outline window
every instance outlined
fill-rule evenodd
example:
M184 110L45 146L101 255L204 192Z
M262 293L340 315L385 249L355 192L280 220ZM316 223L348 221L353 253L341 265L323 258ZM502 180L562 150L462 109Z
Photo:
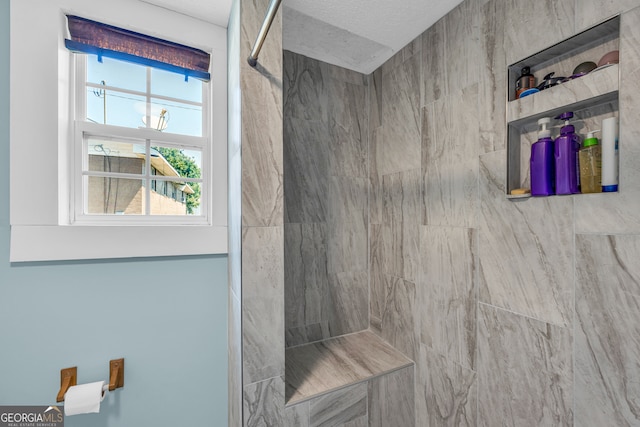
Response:
M80 0L32 0L28 2L11 2L10 49L10 181L11 262L212 254L227 253L226 146L227 54L226 29L141 2L114 0L106 8L103 3ZM177 124L184 121L175 105L194 107L191 93L163 91L153 84L163 77L174 76L183 83L185 76L149 65L139 66L145 79L150 68L152 88L139 90L113 78L90 78L94 67L108 66L115 59L104 55L100 64L93 54L79 55L69 51L64 41L68 36L66 12L71 10L84 16L206 51L211 55L211 81L202 85L202 130L177 131ZM168 122L164 130L152 129L153 123L140 115L133 124L108 120L118 118L111 94L143 96L151 98L166 106ZM199 160L200 178L186 174L166 160L172 151ZM90 99L96 106L79 110L76 100L80 97L77 87L84 83L84 102ZM91 110L104 100L92 92L107 91L107 125L101 109ZM120 203L136 190L148 197L140 197L136 213L131 213L135 203ZM80 56L85 63L83 80L75 79ZM188 200L195 198L196 184L201 184L198 207ZM160 183L171 186L167 194L159 192ZM46 71L34 64L34 54L38 63L47 64ZM188 84L202 81L190 74ZM76 155L75 146L80 145L85 151ZM82 172L81 178L74 178L76 171ZM78 111L88 114L81 120ZM97 83L97 87L87 87L87 83ZM91 193L97 201L89 202ZM189 214L187 203L194 207ZM22 25L34 21L39 25Z
M181 55L196 54L195 61L209 65L207 53L74 16L68 16L71 39L65 41L70 50L83 52L75 56L76 108L74 121L75 149L72 223L115 223L146 222L187 224L207 222L207 189L203 177L209 173L209 113L208 81L188 76L190 71L148 58L146 56L185 63ZM177 187L183 188L188 195L184 200L176 198ZM208 79L208 73L199 70L200 75Z

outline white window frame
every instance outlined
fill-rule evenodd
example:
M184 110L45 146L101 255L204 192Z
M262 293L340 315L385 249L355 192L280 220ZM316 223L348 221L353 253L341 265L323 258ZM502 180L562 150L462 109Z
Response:
M86 90L90 85L87 81L87 61L97 60L96 55L76 54L72 56L75 63L75 73L73 77L75 84L74 150L73 177L70 193L71 201L70 223L78 225L150 225L205 225L210 223L210 197L206 187L210 181L209 176L211 172L210 138L211 132L210 107L211 103L209 82L203 83L202 104L202 136L183 135L151 129L122 127L89 122L86 118ZM100 137L136 140L144 141L145 149L145 174L127 176L119 173L121 178L143 179L151 179L150 160L150 147L158 142L164 146L197 150L202 153L201 178L193 181L203 185L200 203L201 215L151 215L149 211L151 207L147 202L145 215L111 215L85 214L87 197L86 188L83 184L86 175L88 154L86 150L85 135ZM104 90L145 97L148 107L152 93L149 86L151 74L149 66L136 65L146 69L147 86L145 93L116 87L104 86ZM178 102L186 102L183 100L154 94L155 99ZM145 197L148 203L150 199L150 184L145 189ZM160 176L155 176L155 180L166 180ZM150 115L149 106L146 114ZM109 173L102 173L106 178ZM170 181L176 179L165 178Z
M10 37L10 234L10 262L27 262L161 256L227 254L227 52L226 29L209 23L145 3L126 0L112 0L107 3L97 0L11 0ZM76 15L198 48L211 53L211 141L210 208L210 222L204 225L108 225L72 224L70 220L71 201L69 180L72 176L74 130L72 124L74 87L71 75L73 68L73 55L63 46L66 35L66 14ZM25 25L24 22L37 22L37 25Z

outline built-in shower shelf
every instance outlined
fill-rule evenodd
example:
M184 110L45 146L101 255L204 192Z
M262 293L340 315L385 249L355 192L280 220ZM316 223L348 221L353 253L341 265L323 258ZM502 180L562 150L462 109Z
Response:
M616 16L507 67L508 78L507 82L508 100L506 109L507 139L507 165L506 198L512 200L526 200L531 194L517 194L523 191L530 191L530 172L529 168L531 147L537 138L538 120L544 117L554 118L563 113L570 112L574 113L573 123L580 123L580 129L576 128L584 137L586 130L599 129L602 119L617 116L619 108L620 69L618 63L607 63L579 77L573 74L579 66L593 61L593 67L608 55L619 49L620 37L620 16ZM570 77L567 81L518 99L516 92L517 80L525 66L530 68L530 73L537 77L536 84L540 83L545 75ZM557 128L560 122L552 122L552 137L557 137Z
M286 367L285 376L287 405L293 405L336 390L377 377L413 365L414 362L374 334L368 330L352 334L287 349L286 354Z
M615 100L618 96L619 80L619 64L614 64L608 67L598 70L576 79L567 82L548 90L537 93L533 96L529 96L507 103L507 120L510 125L515 126L525 123L537 121L540 117L555 116L567 111L576 111Z

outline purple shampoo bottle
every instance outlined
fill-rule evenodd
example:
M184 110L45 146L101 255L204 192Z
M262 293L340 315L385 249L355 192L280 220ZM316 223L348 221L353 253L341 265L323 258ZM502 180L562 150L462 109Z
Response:
M531 146L530 167L531 196L548 196L554 194L555 178L554 140L551 137L551 131L547 128L551 121L549 117L539 119L537 124L541 127L538 133L538 141Z
M575 132L574 126L569 123L569 119L573 118L573 112L566 112L555 118L564 121L564 125L561 129L561 134L555 141L554 153L555 155L555 188L556 194L574 194L580 192L579 186L578 169L578 154L580 147L580 137Z

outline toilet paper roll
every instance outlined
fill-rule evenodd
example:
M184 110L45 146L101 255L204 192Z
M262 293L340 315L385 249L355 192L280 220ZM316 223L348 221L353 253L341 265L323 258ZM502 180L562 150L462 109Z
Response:
M73 386L68 389L65 395L64 406L65 415L67 416L80 414L93 413L98 413L100 409L100 404L104 399L108 390L108 385L105 385L105 381L99 381L97 382Z

